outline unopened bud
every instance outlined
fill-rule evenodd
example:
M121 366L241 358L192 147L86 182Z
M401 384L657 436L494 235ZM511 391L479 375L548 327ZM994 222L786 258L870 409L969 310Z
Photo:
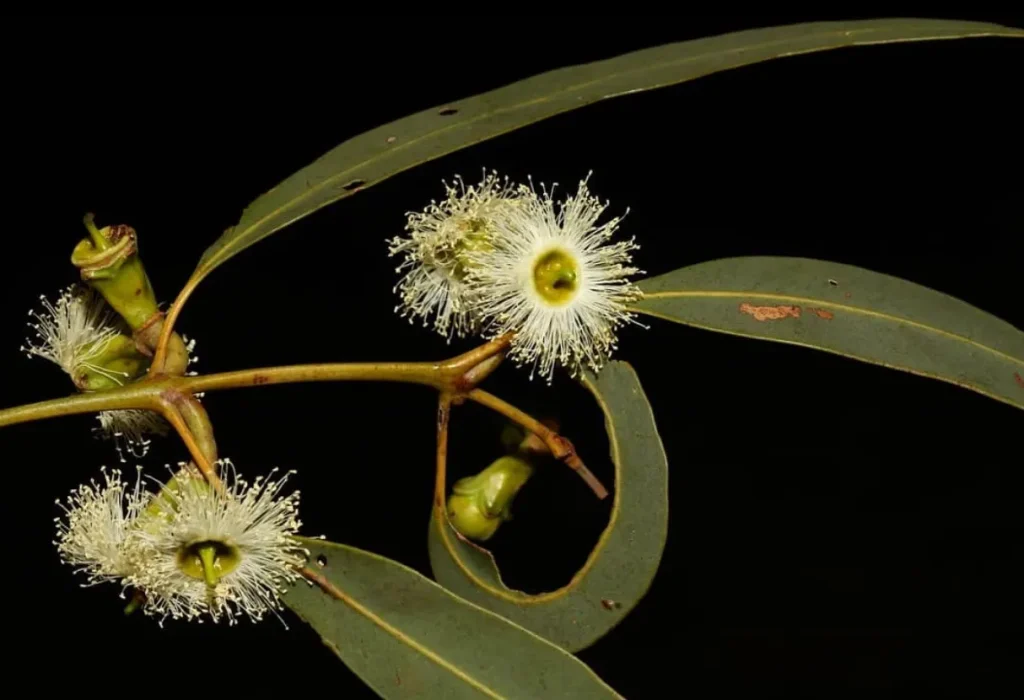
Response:
M471 539L485 541L493 536L502 522L511 518L510 507L516 495L533 473L533 467L524 459L518 456L506 456L498 459L477 475L460 479L453 486L447 509L449 520L458 532Z

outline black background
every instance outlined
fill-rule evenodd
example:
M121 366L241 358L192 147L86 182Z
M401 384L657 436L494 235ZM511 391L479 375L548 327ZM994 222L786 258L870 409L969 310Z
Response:
M483 167L570 187L593 168L592 189L618 212L631 208L621 230L641 242L638 264L652 274L727 255L780 254L836 260L899 276L950 293L1024 328L1020 271L1024 259L1022 46L1009 40L977 39L862 48L779 60L563 115L416 168L313 215L234 258L200 286L181 318L179 329L197 338L201 372L301 362L434 359L465 350L393 315L395 277L384 239L402 232L404 213L442 195L441 178L476 178ZM671 465L671 530L663 564L649 594L620 626L579 656L625 697L711 696L739 688L772 694L926 690L972 695L1008 681L1020 689L1023 477L1020 410L948 385L808 350L735 338L655 321L650 330L626 329L617 356L634 363L654 409ZM525 16L284 18L8 19L4 42L6 139L2 404L12 405L64 395L72 388L57 368L18 354L27 309L76 278L68 260L85 212L138 229L145 264L162 301L169 303L204 249L255 197L348 137L397 118L556 67L608 57L641 47L745 28L837 17L805 15L705 19ZM257 625L158 625L141 614L125 618L114 585L84 589L52 548L54 500L118 460L110 444L90 438L91 415L10 427L2 431L7 661L16 670L40 663L46 690L228 692L228 688L308 687L348 698L373 696L290 612L287 631L272 618ZM210 394L206 400L223 454L250 475L278 466L298 469L306 532L381 553L430 574L425 542L432 483L434 396L422 387L348 384L287 386ZM516 518L492 542L509 584L535 592L559 586L581 564L608 514L564 468L542 469L517 501ZM508 365L487 386L536 414L557 418L599 476L611 479L601 416L582 391L561 375L551 390ZM455 412L452 476L479 470L498 454L501 420L476 406ZM185 453L168 438L144 462L153 474ZM1023 26L1011 17L963 16Z

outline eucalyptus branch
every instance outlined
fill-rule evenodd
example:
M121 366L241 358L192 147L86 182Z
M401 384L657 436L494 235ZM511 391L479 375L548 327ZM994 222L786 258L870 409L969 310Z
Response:
M0 410L0 427L26 422L68 415L123 409L165 410L159 403L165 398L213 390L250 386L321 381L387 381L413 383L439 388L452 379L445 378L456 365L445 363L340 363L300 365L243 370L192 377L165 377L145 380L106 391L80 394Z
M499 398L474 387L499 365L511 337L504 336L448 360L434 363L327 363L250 369L191 377L167 376L147 379L122 387L105 391L71 396L8 409L0 411L0 426L66 415L121 409L158 410L177 431L196 460L197 465L206 475L213 474L212 462L216 461L216 448L209 421L202 406L192 397L199 392L266 385L323 381L385 381L418 384L435 388L448 398L449 404L468 398L500 413L540 438L555 457L577 471L599 498L607 497L608 491L580 460L571 442L524 412Z
M158 399L162 387L168 386L168 381L163 382L142 382L107 391L91 393L83 393L0 410L0 427L39 420L70 415L125 409L161 410Z

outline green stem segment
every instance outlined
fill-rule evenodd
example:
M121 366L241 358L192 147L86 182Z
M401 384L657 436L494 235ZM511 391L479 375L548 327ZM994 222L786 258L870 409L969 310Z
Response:
M205 411L192 397L195 393L223 389L265 385L322 381L385 381L416 384L432 387L452 396L469 398L502 414L541 438L554 455L576 471L601 499L608 495L607 489L587 470L568 441L520 410L496 397L474 388L475 384L498 365L496 360L507 346L509 338L499 338L454 359L438 363L339 363L300 365L244 370L193 377L169 376L146 380L108 391L71 396L7 409L0 411L0 427L54 417L119 409L142 409L159 411L173 425L187 445L197 464L209 478L216 458L216 447Z
M320 381L391 381L413 383L435 387L442 383L439 365L424 363L399 363L369 364L355 363L351 364L323 364L288 366L245 370L192 377L167 377L153 381L142 381L107 391L81 394L0 410L0 427L54 417L119 409L141 409L158 410L164 396L177 396L199 392L239 387Z

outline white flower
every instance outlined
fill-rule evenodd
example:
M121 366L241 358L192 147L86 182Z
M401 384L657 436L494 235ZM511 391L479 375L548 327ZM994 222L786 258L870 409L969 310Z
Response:
M156 516L149 512L135 531L135 541L140 563L129 581L145 593L147 614L189 620L208 615L215 621L224 616L233 624L241 613L259 621L265 612L281 610L279 596L286 584L295 581L308 553L294 538L301 524L297 517L298 491L279 499L278 495L288 475L276 482L257 478L251 485L239 478L229 460L218 461L218 468L226 489L219 494L191 467L183 467L164 488L163 503L173 503L173 507L159 507Z
M118 579L132 574L134 564L128 542L134 519L147 500L149 494L142 490L139 476L133 489L129 489L127 483L120 480L121 474L118 469L108 473L103 469L103 485L93 481L72 491L66 506L57 501L65 513L67 521L57 517L57 547L61 560L87 575L89 585Z
M532 363L531 378L537 369L550 383L556 361L566 367L575 377L585 366L598 371L616 347L616 330L626 322L637 323L625 305L641 297L640 291L626 277L641 271L627 265L631 260L630 252L638 247L633 240L609 243L620 221L618 216L598 226L594 224L607 207L589 193L586 179L579 184L578 191L556 209L550 192L543 188L540 196L533 187L521 187L517 206L505 208L494 221L493 249L469 251L466 282L486 323L485 334L490 338L514 332L509 356L519 364Z
M118 383L122 383L124 378L120 373L110 371L93 363L104 351L109 341L119 334L113 314L101 297L91 290L71 286L62 291L54 305L42 295L43 312L30 311L28 315L37 321L28 323L35 333L35 339L28 339L20 349L30 357L39 356L56 363L78 384L81 370L87 369L102 375Z
M124 455L125 451L135 457L142 457L148 453L151 442L145 435L149 434L166 435L169 427L158 413L146 410L125 409L119 410L102 411L96 416L100 424L99 431L103 437L113 440L121 462L127 462Z
M406 228L409 237L397 237L389 241L390 256L402 254L404 259L395 272L406 272L394 288L402 300L395 310L411 322L417 317L422 318L424 327L428 325L432 315L434 329L450 341L454 333L461 337L477 328L477 318L465 282L465 258L467 251L487 245L494 231L494 218L505 208L515 191L506 179L500 180L495 173L485 175L479 184L467 188L461 177L456 177L457 187L445 183L446 199L439 204L434 201L421 212L408 212Z

